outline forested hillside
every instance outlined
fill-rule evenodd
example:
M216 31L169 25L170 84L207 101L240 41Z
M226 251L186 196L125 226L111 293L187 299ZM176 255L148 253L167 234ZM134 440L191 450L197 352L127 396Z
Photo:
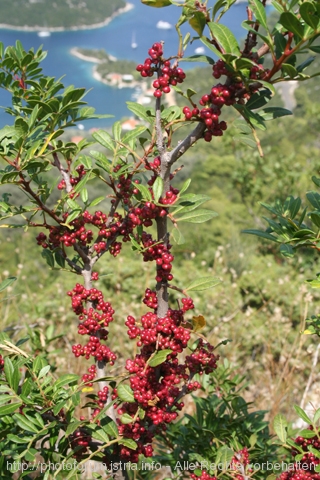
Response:
M76 0L56 0L48 2L47 0L16 0L9 2L5 0L0 0L0 24L9 25L15 27L29 27L56 28L61 27L66 28L97 24L104 21L125 5L125 0L86 0L80 2Z

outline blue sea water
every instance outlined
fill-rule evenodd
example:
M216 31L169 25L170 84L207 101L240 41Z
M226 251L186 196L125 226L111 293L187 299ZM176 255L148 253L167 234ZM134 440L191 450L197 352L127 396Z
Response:
M85 99L89 105L94 107L99 114L112 114L115 118L86 121L84 125L86 129L94 127L104 128L111 125L115 119L119 119L130 114L126 106L126 101L132 100L133 89L129 88L121 89L112 88L96 80L92 76L93 64L74 57L70 52L72 47L99 49L104 49L109 53L120 59L129 59L141 64L147 56L147 51L154 42L162 40L165 42L165 55L175 55L177 48L177 35L175 29L165 30L156 29L156 25L159 20L165 21L174 25L179 16L181 9L173 6L160 9L147 7L138 0L128 0L134 5L133 9L114 18L107 26L95 29L74 31L54 32L48 37L39 37L36 32L27 32L4 29L0 29L0 41L6 46L15 44L16 40L20 40L26 50L32 47L36 50L41 44L48 54L42 65L45 74L58 78L64 76L63 84L90 89ZM244 36L245 32L241 27L241 22L246 19L246 3L238 3L225 16L225 23L234 33L239 40ZM0 106L10 106L10 94L0 89ZM0 109L0 127L12 123L12 118ZM201 42L194 42L185 55L193 55L196 47L201 46ZM133 36L138 46L132 50L131 45ZM187 32L187 27L182 30Z

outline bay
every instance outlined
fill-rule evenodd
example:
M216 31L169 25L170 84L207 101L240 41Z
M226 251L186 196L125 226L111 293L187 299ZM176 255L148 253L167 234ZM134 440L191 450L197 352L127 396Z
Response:
M102 128L109 127L114 121L131 115L126 106L126 101L132 100L133 89L129 88L119 89L110 87L93 78L92 74L93 64L74 57L69 51L74 47L97 49L104 49L110 54L120 59L127 59L142 63L147 56L147 51L153 43L163 40L165 44L165 56L173 55L177 52L178 38L174 28L166 30L155 28L159 20L175 25L181 9L173 6L160 9L147 7L138 0L129 0L134 7L129 11L116 17L107 25L101 28L84 30L56 32L52 32L50 36L40 38L36 32L29 32L4 29L0 29L0 40L5 46L14 45L16 40L20 40L26 50L32 48L37 49L41 44L48 53L47 57L42 64L43 70L46 75L58 78L64 76L63 83L67 86L84 87L89 90L85 99L89 105L94 107L99 114L112 114L115 118L109 119L90 120L83 123L86 129L95 127ZM246 32L241 28L241 22L246 19L246 3L238 3L225 16L225 23L233 32L238 39L242 38ZM10 105L11 98L7 91L0 89L0 103L1 107ZM1 108L0 113L0 127L12 123L12 118ZM193 55L196 47L203 45L197 40L188 49L185 55ZM133 49L131 45L133 38L137 44L137 48ZM187 25L181 29L185 34L188 29ZM189 68L184 64L183 69ZM189 66L195 67L194 63Z

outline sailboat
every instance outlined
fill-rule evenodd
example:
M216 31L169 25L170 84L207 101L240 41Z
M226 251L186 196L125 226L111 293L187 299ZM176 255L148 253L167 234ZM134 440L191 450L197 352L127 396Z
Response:
M138 47L138 43L137 45L135 37L135 32L133 32L132 36L131 47L132 49L136 49Z

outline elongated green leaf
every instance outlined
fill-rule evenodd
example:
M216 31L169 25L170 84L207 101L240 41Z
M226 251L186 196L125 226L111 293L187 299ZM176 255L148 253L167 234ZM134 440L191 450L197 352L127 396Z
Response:
M242 230L242 233L244 233L258 236L265 239L273 241L279 243L279 240L274 236L269 233L262 231L254 229L245 229L247 230Z
M185 61L188 62L197 62L207 63L211 65L214 65L215 62L214 59L206 55L193 55L189 57L184 57L179 60L179 62Z
M121 123L120 121L116 121L113 125L112 130L114 138L116 141L120 141L121 137L121 129L122 131Z
M136 450L138 446L136 442L134 440L130 439L121 439L120 441L119 439L119 444L121 444L133 450Z
M107 434L104 430L105 429L100 428L99 430L96 430L91 433L91 434L93 438L102 442L105 444L109 442L110 440Z
M316 10L314 5L310 2L306 1L300 5L300 10L299 8L300 14L301 16L306 23L313 28L316 29L319 23L319 18L316 14Z
M113 438L117 438L119 434L117 425L114 421L109 418L108 418L106 423L102 423L102 425L101 425L104 431Z
M97 205L103 201L104 199L105 201L105 197L103 195L102 197L98 197L91 202L90 201L90 205L88 206L92 207Z
M149 366L151 367L155 367L165 362L167 357L171 352L172 354L172 350L168 349L164 349L157 352L151 359L148 363Z
M280 16L280 22L283 27L290 32L294 33L296 35L300 38L303 38L304 33L304 29L297 16L290 12L283 12Z
M224 25L212 22L208 22L208 26L212 34L215 39L220 45L226 53L230 53L236 56L240 56L240 49L236 38L229 28Z
M280 107L268 107L264 109L259 111L259 115L265 120L267 121L282 117L283 116L292 115L292 113L290 110Z
M183 235L180 230L176 227L172 230L171 235L171 236L178 245L181 245L185 243L185 239Z
M155 115L154 109L150 107L145 107L139 104L132 102L126 102L127 105L129 110L133 112L137 117L142 119L149 123L152 123L154 119Z
M192 28L196 31L199 36L201 36L206 25L206 17L204 13L199 11L199 12L194 13L194 15L189 19L189 23Z
M141 0L142 3L149 6L157 8L160 8L165 7L171 5L171 0Z
M61 388L63 386L78 382L79 378L79 376L75 374L65 374L55 381L53 386L57 389Z
M291 245L285 244L284 244L280 246L280 253L285 257L289 258L294 256L294 251Z
M220 279L216 277L210 277L204 277L196 279L184 290L187 291L202 291L207 289L212 288L220 283L221 283L221 279Z
M252 110L263 107L265 105L269 102L271 98L271 94L270 90L264 89L265 90L260 90L250 97L249 101L246 103L246 107Z
M155 202L158 202L160 198L163 194L164 184L163 179L159 176L158 176L155 181L152 187L153 191L154 198Z
M117 388L118 395L121 400L127 402L131 403L135 402L133 392L130 386L125 384L120 384Z
M8 277L8 278L0 283L0 292L1 292L7 288L15 282L17 278L15 277Z
M100 144L106 148L112 151L116 150L115 149L114 142L110 134L102 130L98 130L92 134L93 138Z
M135 188L137 188L140 192L142 196L142 199L146 201L152 201L152 196L149 190L146 186L139 184L135 184Z
M128 424L133 422L134 421L134 417L132 417L128 414L126 413L122 415L120 419L122 424Z
M313 207L320 211L320 195L318 192L314 191L310 191L306 193L306 196L309 201Z
M14 413L17 409L22 403L23 402L19 402L15 403L11 403L7 405L4 405L0 407L0 416L10 415L10 414ZM8 398L9 400L9 397Z
M312 424L312 422L308 415L307 414L300 406L296 405L294 405L294 408L299 417L306 423L308 424Z
M313 430L305 429L304 429L299 432L299 436L301 436L306 439L311 438L315 436L315 432ZM318 453L319 455L319 452Z
M239 141L244 144L252 148L256 148L257 146L257 144L253 137L253 136L245 134L234 135L233 138L234 140Z
M46 365L48 366L43 367L40 371L38 375L39 380L40 378L45 376L49 372L51 367L49 366L51 365Z
M180 196L189 188L191 181L190 177L189 179L186 180L183 184L180 190L179 195Z
M136 138L146 131L147 127L145 126L139 126L130 131L125 134L122 139L122 142L126 144L130 142L132 140Z
M287 438L287 430L286 430L288 423L287 425L287 421L285 418L282 414L277 414L274 419L273 426L275 432L279 438L283 443L285 443Z
M39 429L36 425L23 415L22 415L18 413L13 415L15 416L13 417L16 423L24 430L35 433L38 433Z
M178 222L201 223L202 223L210 220L218 215L216 212L209 210L204 209L200 209L198 210L194 210L190 212L186 213L180 217L176 218L177 223Z
M267 19L266 12L264 7L260 0L249 0L249 4L257 20L260 24L262 26L267 30L268 30Z
M315 424L317 424L320 418L320 408L318 408L315 413L314 415L313 422Z

